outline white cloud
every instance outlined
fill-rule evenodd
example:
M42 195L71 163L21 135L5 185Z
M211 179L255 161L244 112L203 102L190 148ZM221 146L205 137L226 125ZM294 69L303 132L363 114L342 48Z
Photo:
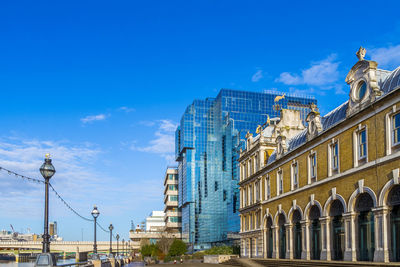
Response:
M252 79L251 77L252 82L257 82L263 78L262 70L258 70L252 77Z
M149 141L148 146L139 147L135 144L131 146L131 149L139 151L157 154L163 157L170 163L174 163L174 156L173 158L175 147L175 131L177 127L177 124L170 120L164 119L166 120L159 120L155 122L159 128L155 131L153 140ZM153 124L147 123L149 125Z
M117 110L122 111L123 111L127 113L129 113L135 111L135 109L133 108L128 107L124 106L121 107Z
M339 74L338 70L339 62L335 62L337 56L333 54L324 59L324 60L312 63L310 68L301 71L301 74L294 74L287 72L280 73L280 77L275 80L281 82L287 85L301 85L322 86L334 83L338 80Z
M56 141L15 138L0 138L0 166L26 176L42 180L39 170L45 154L50 153L53 160L53 164L56 169L55 175L51 178L50 182L63 198L79 213L90 218L90 211L94 203L101 207L103 226L107 226L104 221L121 215L125 216L143 210L143 203L148 203L152 205L161 201L163 187L158 178L148 177L128 183L115 177L111 177L105 173L98 171L96 167L99 163L100 157L104 152L94 145L86 143L74 144L67 141ZM20 224L22 220L27 220L28 225L23 227L33 226L33 232L40 233L43 219L43 184L32 183L0 170L0 182L2 186L0 193L0 227L6 227L11 223ZM50 191L50 220L55 219L65 223L68 219L76 220L86 227L86 223L80 219L65 207L62 202L57 199L52 191ZM64 225L64 232L70 232L64 237L68 240L76 240L73 228L77 225ZM99 235L104 234L100 230Z
M400 65L400 45L395 45L397 46L392 46L377 48L370 49L371 59L374 61L378 62L379 66L381 66L387 68L394 68Z
M100 114L96 115L90 115L83 118L81 118L81 122L85 124L88 123L90 123L96 121L101 121L106 119L107 117L107 115L103 114Z

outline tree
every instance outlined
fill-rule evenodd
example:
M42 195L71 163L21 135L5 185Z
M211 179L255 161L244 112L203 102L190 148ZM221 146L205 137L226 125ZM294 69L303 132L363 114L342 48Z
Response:
M165 254L167 254L173 242L173 239L169 238L164 235L162 235L162 236L158 242L157 243L158 248Z
M142 256L147 257L153 256L157 256L158 252L158 247L154 244L150 244L148 245L144 245L142 246L140 251L142 255Z
M186 253L187 252L187 248L185 243L181 240L179 239L175 239L172 243L168 253L169 256L180 256Z

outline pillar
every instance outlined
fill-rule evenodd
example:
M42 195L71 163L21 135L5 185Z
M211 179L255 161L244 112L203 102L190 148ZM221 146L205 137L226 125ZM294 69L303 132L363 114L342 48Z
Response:
M375 240L375 244L374 261L379 262L389 262L389 236L388 238L389 232L388 226L389 216L389 210L387 206L379 207L372 209L372 211L374 214Z
M263 248L262 255L263 253L263 258L267 258L267 232L265 228L263 228L262 231L263 241L263 245L262 250Z
M330 247L331 243L331 239L330 235L331 231L331 221L330 217L326 216L319 219L321 224L321 252L320 259L323 260L331 260L331 249Z
M355 219L357 214L354 212L351 212L343 214L343 218L345 225L345 244L344 261L355 261L357 260L357 256L356 251L357 253L356 244L356 235L355 231L356 231Z
M308 260L310 260L310 248L309 239L310 241L309 232L309 224L310 224L308 220L303 220L299 223L301 223L302 229L302 248L301 259Z
M290 223L286 224L285 223L286 235L286 253L285 258L288 259L293 259L293 225Z
M273 233L273 245L272 258L274 259L278 259L279 257L279 246L278 229L280 227L274 226L272 226L271 229Z

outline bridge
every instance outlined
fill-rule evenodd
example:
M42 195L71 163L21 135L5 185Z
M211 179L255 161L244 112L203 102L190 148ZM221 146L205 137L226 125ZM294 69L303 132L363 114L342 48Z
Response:
M51 252L89 252L93 251L93 241L51 241L50 246ZM0 250L41 250L43 245L41 241L7 241L3 242L0 242ZM100 252L108 252L110 247L110 241L97 241L97 250ZM139 242L130 242L130 247L128 244L128 249L133 250L137 250L141 247ZM122 244L122 242L118 242L118 249L120 253L121 253L125 247L125 250L127 246ZM117 252L117 242L113 241L112 244L112 248L113 252Z

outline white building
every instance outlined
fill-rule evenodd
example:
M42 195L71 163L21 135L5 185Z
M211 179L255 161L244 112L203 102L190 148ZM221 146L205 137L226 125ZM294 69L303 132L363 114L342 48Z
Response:
M164 218L165 214L163 211L152 211L152 212L149 217L146 218L146 232L150 232L148 231L154 232L158 232L163 231L163 230L165 226Z

